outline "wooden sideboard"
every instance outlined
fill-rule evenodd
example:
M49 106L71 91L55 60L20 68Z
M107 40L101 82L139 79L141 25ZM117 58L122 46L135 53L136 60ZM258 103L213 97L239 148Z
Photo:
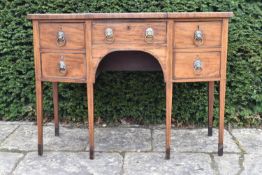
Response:
M103 68L108 66L112 69L123 70L154 70L157 64L163 73L166 87L166 159L170 159L171 123L173 84L180 82L208 82L208 135L212 136L214 92L214 82L219 80L219 125L218 148L218 155L223 155L224 115L226 80L227 47L228 39L228 18L233 16L233 12L193 12L189 13L185 12L171 13L91 13L69 14L29 14L27 18L33 20L34 51L37 109L38 141L38 154L43 155L43 81L53 82L54 119L55 125L55 135L59 136L58 101L58 82L79 83L86 83L87 87L88 105L89 145L90 159L94 159L94 85L99 66L104 58L117 52L127 55L137 51L145 55L138 59L129 56L125 61L125 56L117 59L108 60Z

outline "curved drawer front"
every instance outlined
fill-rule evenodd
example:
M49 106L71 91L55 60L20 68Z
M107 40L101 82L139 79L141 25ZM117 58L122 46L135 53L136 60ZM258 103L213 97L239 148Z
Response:
M85 43L84 24L82 23L40 23L40 48L45 49L84 49L85 47Z
M174 54L175 56L173 63L173 79L191 79L198 78L202 79L207 78L219 78L220 74L220 52L194 53L185 53L179 52Z
M221 45L222 31L222 25L221 21L200 22L194 22L189 21L191 22L175 22L174 28L174 32L175 36L174 37L174 47L178 49L181 48L191 48L202 47L206 48L213 47L220 47Z
M101 44L108 43L106 44L123 43L128 44L132 43L139 44L148 44L152 43L161 44L166 43L166 22L114 22L110 21L110 23L104 22L93 22L92 27L92 31L93 43L96 44Z
M42 76L45 80L45 78L50 79L69 79L67 80L74 79L85 79L86 77L86 68L85 58L83 54L69 54L49 53L44 53L41 55L42 69Z

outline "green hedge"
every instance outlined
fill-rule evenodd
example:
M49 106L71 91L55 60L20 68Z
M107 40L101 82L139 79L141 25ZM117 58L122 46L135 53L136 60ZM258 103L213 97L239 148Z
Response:
M235 15L231 20L230 24L227 80L226 108L225 121L233 125L244 126L255 126L261 124L262 102L262 24L262 1L236 0L133 0L94 0L90 1L76 0L1 0L0 5L0 119L7 120L35 120L35 96L32 36L32 22L26 19L26 14L33 13L107 12L154 12L161 11L176 12L185 11L189 12L198 11L233 11ZM158 72L132 73L110 72L101 74L97 81L95 87L95 115L109 122L117 122L124 117L128 117L138 123L161 123L165 117L165 88L162 74ZM179 125L191 124L204 125L207 121L207 83L193 83L185 84L176 84L174 88L173 111L174 122ZM69 121L82 121L87 119L86 102L86 86L82 84L60 84L60 109L61 119ZM52 97L50 83L45 83L44 90L45 97L44 106L46 116L52 116ZM215 122L217 125L218 101L215 100ZM218 88L216 83L215 97L218 99Z

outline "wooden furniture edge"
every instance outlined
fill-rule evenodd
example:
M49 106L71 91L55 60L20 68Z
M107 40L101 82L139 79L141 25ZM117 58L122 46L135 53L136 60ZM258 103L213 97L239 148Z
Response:
M226 18L233 17L233 12L150 12L144 13L145 12L141 13L79 13L57 14L53 13L53 14L49 13L43 14L29 14L27 15L27 19L40 19L38 20L45 19L156 19L187 18Z

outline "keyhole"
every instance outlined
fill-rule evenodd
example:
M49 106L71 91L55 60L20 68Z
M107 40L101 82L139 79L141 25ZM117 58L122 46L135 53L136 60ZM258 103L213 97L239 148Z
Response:
M62 30L62 26L60 24L59 29L61 32Z

